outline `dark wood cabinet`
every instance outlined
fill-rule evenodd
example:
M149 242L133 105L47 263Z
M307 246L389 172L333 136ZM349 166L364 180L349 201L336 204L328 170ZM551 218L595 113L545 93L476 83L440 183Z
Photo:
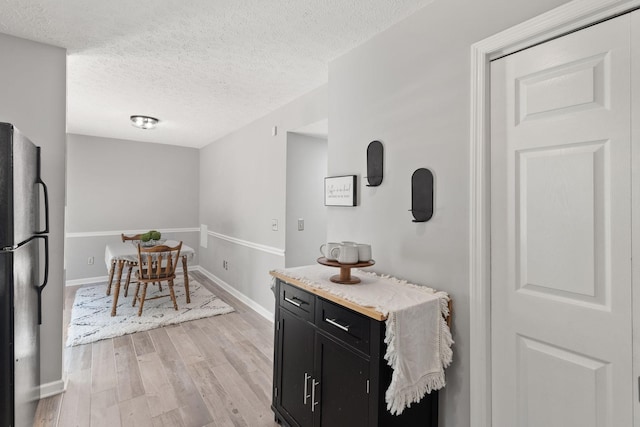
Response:
M318 387L320 391L318 399L320 410L313 414L321 420L314 424L324 427L330 427L342 425L352 427L365 427L369 425L368 415L370 390L369 392L370 364L367 359L353 352L325 335L316 333L316 368L314 372L319 374L320 378Z
M283 309L279 322L280 342L291 344L280 347L280 384L279 388L280 406L287 414L301 426L312 425L312 413L309 409L310 396L310 380L313 374L314 352L314 329L303 320Z
M391 379L391 370L384 359L385 346L384 342L385 326L384 322L369 317L278 279L275 290L276 295L273 398L272 405L276 420L285 426L306 427L428 426L437 427L438 393L432 392L398 416L393 416L386 410L385 393Z

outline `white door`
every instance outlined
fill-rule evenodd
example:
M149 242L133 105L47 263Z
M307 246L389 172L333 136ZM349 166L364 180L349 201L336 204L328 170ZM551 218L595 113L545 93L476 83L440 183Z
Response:
M631 264L630 16L625 15L494 61L491 66L491 246L492 414L494 427L551 427L632 426L633 408Z

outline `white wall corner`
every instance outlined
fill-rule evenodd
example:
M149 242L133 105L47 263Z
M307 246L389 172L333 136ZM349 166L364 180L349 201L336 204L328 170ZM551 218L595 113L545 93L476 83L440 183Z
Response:
M269 321L273 323L274 321L274 313L269 311L253 300L232 286L202 267L198 266L191 270L197 270L206 276L250 308Z

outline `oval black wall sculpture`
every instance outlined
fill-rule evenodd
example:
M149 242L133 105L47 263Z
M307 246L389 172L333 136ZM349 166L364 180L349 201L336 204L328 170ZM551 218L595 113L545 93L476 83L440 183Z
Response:
M434 180L432 172L429 170L424 168L415 169L411 179L412 207L411 211L414 218L413 222L425 222L432 218L433 212L433 188Z
M369 187L379 186L382 182L383 178L383 157L384 149L382 143L376 140L371 142L368 146L367 151L367 179Z

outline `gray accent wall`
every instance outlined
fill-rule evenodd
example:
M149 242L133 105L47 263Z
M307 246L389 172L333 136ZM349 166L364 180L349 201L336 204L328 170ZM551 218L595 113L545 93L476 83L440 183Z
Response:
M2 61L0 68L0 121L12 123L37 145L42 146L42 178L48 184L50 208L50 257L49 282L42 295L43 311L42 317L43 323L40 330L41 350L41 382L53 389L62 387L62 322L64 283L63 259L64 247L65 156L66 100L66 50L61 48L0 34L0 54Z
M200 248L200 264L212 277L230 286L250 299L264 311L274 312L274 298L269 288L270 281L269 270L284 267L286 200L286 159L287 131L327 118L327 87L322 86L237 131L202 148L200 158L200 223L208 226L209 234L206 248ZM272 231L272 222L275 218L278 222L278 231ZM223 269L223 261L228 261L228 269ZM277 126L277 135L273 135L273 126Z
M454 362L446 373L447 385L440 394L440 426L468 426L470 394L469 373L469 272L470 116L470 46L474 43L562 4L564 0L544 0L535 2L487 0L481 1L460 0L433 3L329 64L329 175L357 174L366 177L366 147L371 140L381 140L384 146L385 175L381 186L369 188L360 178L360 205L355 208L329 208L327 236L331 241L350 240L371 242L376 263L373 270L449 292L453 299ZM431 169L435 177L434 215L428 223L412 223L410 178L414 170L422 167Z
M76 283L82 279L104 278L108 273L104 259L105 244L120 241L120 232L143 232L154 228L164 233L163 237L182 241L198 251L199 149L73 134L69 134L67 145L67 221L66 258L67 280ZM89 256L94 258L94 265L87 264ZM190 264L198 265L197 256Z
M286 191L286 242L285 267L292 267L314 264L320 255L319 246L326 241L327 209L324 205L324 178L327 174L327 139L318 138L291 132L287 136ZM304 221L304 230L298 230L298 221L301 217Z

